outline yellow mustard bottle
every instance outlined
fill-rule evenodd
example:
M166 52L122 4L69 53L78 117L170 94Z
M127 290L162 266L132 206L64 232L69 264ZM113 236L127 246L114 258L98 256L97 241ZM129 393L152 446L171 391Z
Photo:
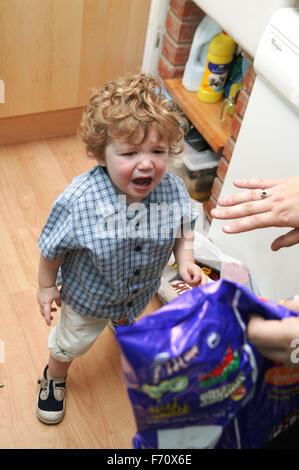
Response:
M202 80L202 82L198 90L197 95L200 100L204 102L210 102L210 103L219 101L223 96L225 83L227 78L230 67L237 45L233 39L226 33L223 31L211 41L209 48L205 70Z

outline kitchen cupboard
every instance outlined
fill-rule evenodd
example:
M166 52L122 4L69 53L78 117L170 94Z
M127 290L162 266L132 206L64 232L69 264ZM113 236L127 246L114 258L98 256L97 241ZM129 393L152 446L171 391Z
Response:
M16 134L28 131L30 136L41 127L41 134L45 134L48 118L51 125L58 128L54 131L56 136L60 126L54 123L64 120L58 112L63 110L68 120L67 133L70 133L90 95L92 89L110 79L128 72L140 69L141 65L150 4L150 0L0 0L0 78L5 82L5 103L0 105L0 144L6 141L20 141L23 137ZM24 134L23 139L28 140Z

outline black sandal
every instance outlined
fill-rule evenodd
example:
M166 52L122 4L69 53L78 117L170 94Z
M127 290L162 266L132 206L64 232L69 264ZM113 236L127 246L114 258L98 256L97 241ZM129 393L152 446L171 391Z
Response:
M66 379L63 381L52 380L47 378L48 364L45 368L43 375L43 378L38 380L39 390L37 402L37 408L36 412L38 419L42 422L46 424L57 424L63 419L65 411L65 395Z

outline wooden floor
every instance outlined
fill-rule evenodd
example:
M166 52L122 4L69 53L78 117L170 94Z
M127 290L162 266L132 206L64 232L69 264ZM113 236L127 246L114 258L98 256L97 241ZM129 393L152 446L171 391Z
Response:
M69 372L67 392L67 408L65 418L58 426L48 426L40 423L35 416L37 389L36 381L41 375L48 358L47 339L49 328L40 314L36 300L37 270L39 255L37 240L56 196L68 185L72 178L94 166L94 161L87 159L81 144L76 137L65 137L0 147L0 355L0 384L5 384L0 390L0 449L131 449L131 440L136 431L134 419L123 378L117 341L111 331L107 327L87 355L74 361ZM159 301L156 297L146 310L146 314L159 307Z

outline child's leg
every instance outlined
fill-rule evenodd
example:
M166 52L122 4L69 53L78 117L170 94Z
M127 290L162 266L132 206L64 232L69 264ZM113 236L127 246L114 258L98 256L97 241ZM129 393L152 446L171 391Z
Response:
M53 327L48 336L48 345L50 353L50 357L49 368L51 373L66 372L69 367L72 360L85 354L91 347L101 332L108 323L109 319L89 317L82 315L75 311L69 306L62 302L62 306L59 313L57 325Z
M37 409L37 415L40 420L47 424L57 424L63 419L65 410L65 393L67 372L74 358L81 356L90 349L92 345L108 322L108 319L102 319L86 317L74 311L67 305L63 303L59 315L57 324L50 332L48 339L48 345L50 352L49 362L44 371L43 378L39 380L40 387L38 396Z
M72 362L73 361L67 362L63 362L59 361L56 359L51 355L49 357L47 375L49 379L63 379L66 377L67 373L68 370Z

